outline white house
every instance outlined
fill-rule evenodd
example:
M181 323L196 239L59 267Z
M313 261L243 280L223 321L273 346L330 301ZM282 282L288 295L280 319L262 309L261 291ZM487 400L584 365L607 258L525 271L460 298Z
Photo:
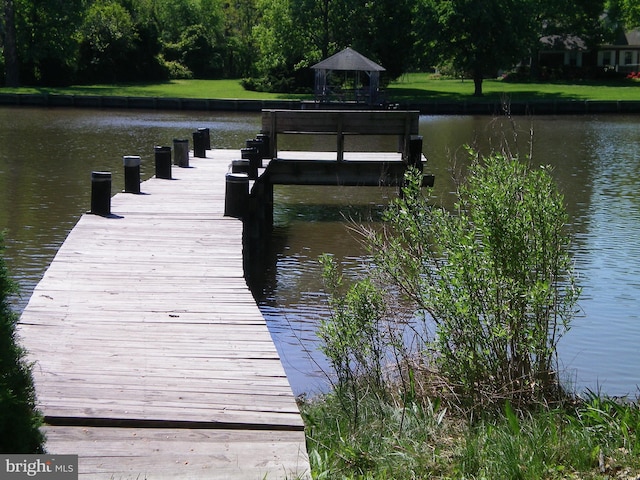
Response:
M597 53L597 66L607 70L613 70L622 73L629 73L633 71L637 72L640 68L640 30L636 29L625 33L613 44L600 46Z

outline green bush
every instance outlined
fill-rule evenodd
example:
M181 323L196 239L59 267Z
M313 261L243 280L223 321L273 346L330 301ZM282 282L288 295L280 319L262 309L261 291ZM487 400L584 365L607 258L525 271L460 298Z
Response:
M558 193L548 168L533 168L509 154L493 154L484 158L472 152L472 160L468 173L459 184L454 212L432 206L420 187L421 175L414 172L409 175L404 195L392 204L385 217L384 233L367 232L368 241L383 282L410 299L425 320L420 363L444 379L457 405L474 409L510 402L518 407L558 398L561 393L556 370L556 348L559 340L569 327L579 295L568 250L569 238L565 230L566 214L562 196Z
M372 396L380 401L384 395L385 383L383 376L383 358L387 342L383 334L382 322L385 315L385 306L382 294L369 279L365 279L350 286L347 291L343 292L343 279L332 257L324 254L320 259L323 269L323 278L329 293L329 303L332 313L329 319L321 321L317 333L320 339L320 349L326 356L335 374L333 391L337 398L342 401L347 411L352 411L352 425L357 426L360 422L359 405L365 397Z
M17 320L17 316L11 309L9 302L10 295L16 292L16 285L10 278L3 256L4 246L2 235L0 235L0 453L42 453L44 439L39 427L41 423L41 418L36 409L35 393L29 366L24 359L25 352L17 343L15 327Z

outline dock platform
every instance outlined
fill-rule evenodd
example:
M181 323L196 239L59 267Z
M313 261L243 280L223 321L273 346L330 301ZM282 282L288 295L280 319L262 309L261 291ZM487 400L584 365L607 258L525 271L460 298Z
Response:
M117 193L111 200L111 216L84 214L69 234L30 299L19 320L18 335L32 365L39 408L45 418L48 454L78 454L80 479L310 479L303 424L296 401L264 319L243 277L243 221L224 216L225 175L232 160L240 157L240 151L209 150L206 158L190 158L190 168L173 167L171 181L153 178L141 184L141 194Z

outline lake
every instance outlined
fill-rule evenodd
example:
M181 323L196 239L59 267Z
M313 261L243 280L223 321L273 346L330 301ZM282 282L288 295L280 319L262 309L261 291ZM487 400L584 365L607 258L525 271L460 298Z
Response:
M638 314L640 282L640 187L640 116L559 116L500 118L465 116L421 116L420 125L428 171L436 175L434 195L446 204L451 201L450 171L452 159L465 162L462 146L471 143L483 152L506 143L514 151L532 155L532 162L553 165L556 182L565 197L574 239L572 250L583 289L581 313L559 346L563 375L579 392L587 388L612 395L636 395L640 379L640 351L635 344L640 338ZM210 127L212 147L239 149L260 130L260 115L248 113L179 112L20 108L0 107L0 230L6 230L5 259L22 292L14 301L15 310L20 311L69 231L90 205L90 173L94 170L113 171L113 193L123 189L122 160L123 155L141 155L143 180L154 174L153 145L171 145L174 138L189 138L198 127ZM315 347L315 326L328 312L321 282L318 255L332 252L352 279L364 272L368 258L345 218L364 218L381 210L396 190L373 187L276 187L275 191L275 227L264 278L256 288L256 297L270 327L295 393L311 393L326 390L325 364ZM310 141L306 148L318 149L318 140Z

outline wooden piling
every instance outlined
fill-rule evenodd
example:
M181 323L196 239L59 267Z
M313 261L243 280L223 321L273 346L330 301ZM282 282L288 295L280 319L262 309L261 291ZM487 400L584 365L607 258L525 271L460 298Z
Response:
M91 213L96 215L107 216L111 214L111 189L112 177L111 172L97 171L93 171L91 174Z
M129 193L140 194L140 174L141 156L124 156L123 159L125 192Z

